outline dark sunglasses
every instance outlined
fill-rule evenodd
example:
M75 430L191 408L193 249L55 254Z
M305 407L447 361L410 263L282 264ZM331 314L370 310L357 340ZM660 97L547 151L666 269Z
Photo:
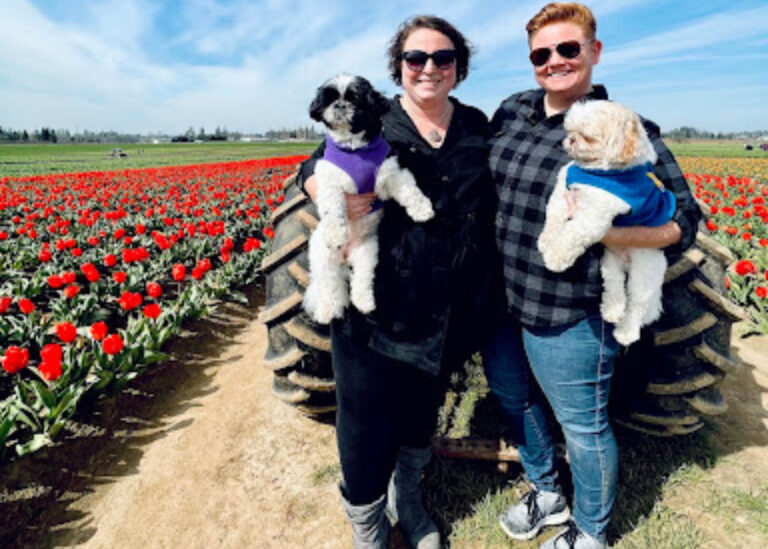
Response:
M573 59L579 56L581 52L582 46L591 43L591 41L580 42L574 40L558 43L553 47L561 57L568 59ZM530 52L529 59L534 66L539 67L545 64L550 59L553 49L548 47L538 48Z
M432 59L435 65L438 69L445 70L449 69L454 63L457 57L456 51L451 49L438 50L432 53L427 53L421 50L410 50L402 52L400 57L406 64L410 70L417 71L423 70L428 60Z

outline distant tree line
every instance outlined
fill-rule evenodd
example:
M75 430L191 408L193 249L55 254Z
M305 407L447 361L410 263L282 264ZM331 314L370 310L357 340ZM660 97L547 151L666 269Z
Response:
M754 139L768 135L768 130L741 132L712 132L691 127L685 126L661 133L663 137L671 139Z
M146 135L122 133L115 131L104 131L94 132L86 130L78 131L73 133L66 129L57 129L45 127L31 131L0 127L0 143L133 143L146 142L152 139L170 140L176 142L215 141L238 141L245 135L240 132L230 132L226 128L217 126L213 132L209 133L201 126L197 132L191 125L184 134L172 135ZM306 127L271 129L263 133L249 133L248 136L270 140L281 140L292 139L316 141L322 139L323 133L310 126Z
M141 141L141 136L132 134L124 134L113 131L92 132L87 130L80 132L73 133L65 129L55 130L47 127L43 127L30 133L26 130L17 130L0 127L0 143L135 143Z
M238 132L229 132L226 128L222 128L217 126L213 133L206 133L205 128L201 126L196 134L193 127L190 126L184 134L176 135L171 138L171 142L183 142L206 141L219 141L236 140L240 138L242 134Z
M309 140L313 141L322 139L325 134L318 132L315 127L307 126L308 127L292 128L294 129L284 128L277 130L269 130L264 133L264 137L269 140L297 139L304 140Z
M0 142L48 142L55 143L59 140L55 130L45 127L38 130L34 130L31 135L25 130L19 131L0 127Z

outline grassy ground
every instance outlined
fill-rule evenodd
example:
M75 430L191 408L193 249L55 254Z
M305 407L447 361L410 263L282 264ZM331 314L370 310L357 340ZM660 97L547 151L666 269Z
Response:
M687 437L657 438L636 433L619 427L615 429L619 447L619 480L614 517L609 529L609 540L615 549L670 549L768 547L768 428L768 366L764 357L768 346L768 338L755 338L760 345L749 355L738 349L746 364L743 370L726 378L723 391L731 407L725 415L711 417L705 428ZM527 482L518 463L513 463L507 472L498 471L493 463L436 458L429 468L427 478L428 503L444 532L449 532L450 547L463 549L498 548L532 549L558 530L554 527L530 542L511 542L497 525L499 514L527 491ZM478 364L468 366L466 374L454 378L440 418L439 435L452 437L470 436L487 437L500 416ZM568 493L572 492L567 465L561 463L561 475Z
M754 147L751 151L745 149L745 145L748 141L730 140L675 140L667 139L665 142L675 156L687 156L721 158L768 158L768 151L763 151L758 148L759 143L755 141L748 142Z
M297 142L267 142L251 143L210 142L206 143L144 144L62 144L28 145L0 144L0 176L20 176L47 173L63 173L85 171L118 170L156 166L164 166L219 162L310 153L314 150L316 143ZM768 153L758 149L746 151L742 142L734 141L700 140L676 141L668 140L667 144L675 155L680 157L749 158L768 158ZM126 156L112 155L114 149L121 149Z
M48 173L63 173L87 171L117 170L161 166L184 165L244 160L258 158L312 153L317 144L304 142L268 142L248 143L210 142L206 143L144 144L71 144L27 145L0 145L0 176L18 176ZM121 149L126 156L112 156L113 149Z

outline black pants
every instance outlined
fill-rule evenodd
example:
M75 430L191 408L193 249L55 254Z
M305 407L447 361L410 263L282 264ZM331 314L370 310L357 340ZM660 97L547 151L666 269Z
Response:
M363 505L374 501L386 493L388 483L395 466L398 450L402 446L421 448L429 446L437 421L437 414L444 392L440 379L409 364L395 360L371 350L361 339L346 334L334 323L332 327L332 358L335 377L338 408L336 417L337 439L346 497L354 505Z

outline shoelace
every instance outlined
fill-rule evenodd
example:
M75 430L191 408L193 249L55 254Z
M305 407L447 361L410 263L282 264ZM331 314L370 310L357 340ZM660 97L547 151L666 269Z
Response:
M559 535L557 539L561 539L568 543L568 549L574 549L577 539L581 536L581 532L578 528L573 522L569 522L566 529L563 533Z
M524 498L526 504L527 514L530 521L533 522L538 518L537 516L540 512L537 502L538 490L533 489L528 492Z

